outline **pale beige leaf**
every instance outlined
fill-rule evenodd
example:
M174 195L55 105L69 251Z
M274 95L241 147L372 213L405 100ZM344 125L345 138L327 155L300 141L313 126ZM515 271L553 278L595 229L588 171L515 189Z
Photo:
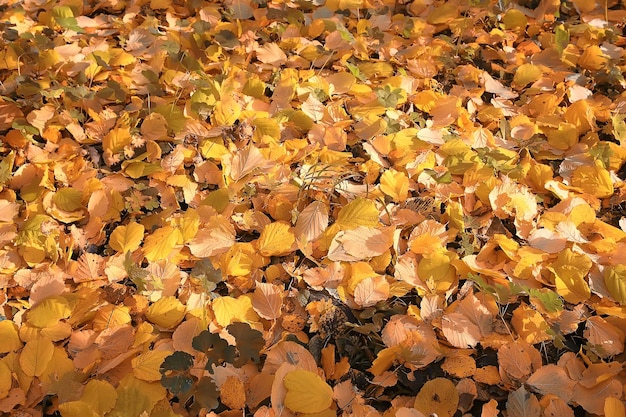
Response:
M269 320L275 320L281 315L281 311L284 291L282 289L275 285L267 283L257 283L256 288L252 297L252 307L260 317Z
M369 258L381 255L390 248L393 243L393 239L395 227L376 228L360 226L354 229L346 231L343 235L340 240L346 252L356 258L360 259Z
M194 256L202 258L207 258L225 253L235 242L235 233L231 226L229 225L218 229L212 228L202 228L191 241L187 245Z
M267 43L256 50L257 59L263 63L272 65L277 67L287 62L287 57L284 51L281 50L279 46L275 43Z
M467 317L459 313L452 313L444 315L442 319L442 331L447 340L455 347L460 348L475 347L480 342L481 336L481 332L478 326L470 321Z
M530 378L525 383L542 395L551 394L558 396L568 403L572 398L573 390L576 382L569 378L564 368L553 364L549 364L542 367L532 374Z
M364 279L357 285L354 291L354 298L356 303L362 307L369 307L373 306L380 301L386 300L389 296L390 286L384 276L377 276Z
M311 241L319 237L324 231L327 228L329 219L327 203L319 201L314 201L301 211L298 216L294 230L295 238L304 239L307 241Z
M584 335L585 339L593 348L596 353L601 357L605 357L618 355L624 351L624 332L623 332L615 326L598 316L594 316L587 319Z

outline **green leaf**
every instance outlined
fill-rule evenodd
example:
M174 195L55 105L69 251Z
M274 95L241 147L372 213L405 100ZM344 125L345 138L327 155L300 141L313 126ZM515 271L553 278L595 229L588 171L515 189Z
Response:
M530 298L531 303L539 302L548 313L554 313L559 312L563 310L563 302L559 295L556 292L546 288L538 289L530 288L526 291L528 291Z
M149 272L138 265L132 260L130 252L126 252L125 259L123 265L128 275L129 279L136 285L139 292L146 290L145 280L149 273Z
M570 42L570 38L569 31L565 29L564 25L560 24L562 25L557 26L555 30L555 46L560 56L564 50Z
M0 185L6 185L7 181L11 179L14 165L15 157L15 151L11 151L9 154L4 157L0 163Z
M69 6L57 6L52 9L52 14L57 24L66 29L74 31L78 33L83 33L84 29L79 26L73 12Z

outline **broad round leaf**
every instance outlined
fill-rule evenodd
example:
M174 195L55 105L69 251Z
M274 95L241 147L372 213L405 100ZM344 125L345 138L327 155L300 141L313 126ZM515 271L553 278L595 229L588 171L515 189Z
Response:
M454 384L449 380L445 378L436 378L424 384L416 398L414 408L426 415L435 414L440 417L452 417L455 413L458 407L459 395Z
M318 413L330 407L333 401L332 397L333 393L331 387L319 376L312 372L299 369L287 374L284 379L284 384L287 391L284 402L285 406L294 412L305 413Z

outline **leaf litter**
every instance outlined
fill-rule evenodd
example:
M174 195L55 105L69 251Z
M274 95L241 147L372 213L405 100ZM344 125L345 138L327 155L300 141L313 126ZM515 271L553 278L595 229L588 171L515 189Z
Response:
M0 412L25 415L102 416L291 415L345 416L506 415L624 415L623 369L626 291L625 103L623 6L617 1L443 1L331 0L314 2L227 0L221 2L156 0L40 3L10 0L0 7L0 288Z

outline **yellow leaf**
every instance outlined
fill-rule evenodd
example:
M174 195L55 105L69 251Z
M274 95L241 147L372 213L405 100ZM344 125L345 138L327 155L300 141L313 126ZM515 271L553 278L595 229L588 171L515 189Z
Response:
M151 415L151 411L157 402L166 397L167 391L157 382L148 382L137 379L132 374L128 374L121 381L117 389L117 400L114 408L106 415L109 417L139 417L145 415Z
M595 125L595 113L588 99L581 99L570 105L566 110L563 116L565 122L572 124L577 128L579 135L592 129Z
M383 349L379 352L378 352L377 356L372 363L372 367L368 370L375 376L378 376L391 367L395 360L400 356L400 352L402 348L401 344L395 346Z
M128 225L116 227L110 235L109 244L111 248L121 253L131 252L137 249L140 245L143 238L145 229L144 226L135 222L129 222Z
M59 405L59 411L63 417L97 417L103 414L98 414L93 410L88 402L81 400L77 401L73 401L65 402Z
M453 3L445 2L440 5L430 12L427 16L427 23L434 25L446 24L458 16L458 9L457 5Z
M568 248L559 253L558 260L548 267L555 275L555 281L557 289L557 293L565 299L568 303L576 304L587 301L591 295L590 287L585 280L585 277L589 271L592 265L592 261L584 254L578 254L573 252Z
M525 28L528 22L526 17L523 12L517 9L511 8L504 15L502 19L505 29L512 29Z
M418 264L417 271L420 280L425 283L428 288L437 293L443 293L449 289L456 277L456 273L454 267L450 264L451 259L444 251L437 251L425 256Z
M112 153L116 153L122 150L127 146L131 144L132 139L128 128L114 128L104 137L102 142L104 150Z
M574 172L572 178L572 186L579 188L584 192L599 198L604 198L612 196L614 192L613 183L609 172L602 167L595 165L597 166L579 166Z
M575 125L569 123L565 123L561 122L563 123L559 123L558 129L545 129L544 132L547 138L549 144L554 147L561 150L567 150L578 142L578 133Z
M66 187L68 188L62 188L57 191L52 198L52 200L56 206L62 210L70 212L78 210L83 207L82 201L83 193L77 189Z
M537 66L529 63L525 63L518 67L515 73L514 77L513 82L516 86L521 88L525 86L538 80L542 75L542 70Z
M10 368L4 362L0 362L0 399L1 399L7 396L12 387L12 373Z
M604 272L604 282L612 298L622 305L626 305L626 265L621 264L610 267L605 267Z
M287 254L294 250L295 237L288 223L280 221L282 222L277 222L271 223L264 228L263 229L257 242L260 254L264 256L282 256Z
M292 411L300 413L317 413L329 408L333 402L333 392L331 387L318 375L312 372L300 369L287 373L283 381L286 391L284 402L285 406Z
M131 317L129 313L129 308L125 306L107 305L98 309L93 320L93 326L94 330L99 331L109 328L113 328L125 325L131 323Z
M452 417L457 411L459 400L459 395L454 384L449 380L445 378L436 378L429 381L422 387L415 400L414 408L426 415L430 415L434 414L440 417Z
M373 201L362 198L357 198L342 208L339 212L336 223L344 230L354 229L359 226L374 227L379 226L379 211Z
M52 358L40 378L42 385L51 384L61 379L68 374L74 374L76 370L71 359L69 359L67 352L62 346L55 346ZM68 324L69 331L58 338L53 335L46 334L46 331L41 333L55 341L69 337L71 329Z
M602 52L601 48L597 45L591 45L586 47L578 60L578 65L582 68L592 71L599 71L608 65L608 57Z
M186 308L175 296L168 296L160 299L149 307L146 313L146 318L151 322L163 328L172 328L181 322L184 317Z
M338 6L340 10L358 9L362 8L364 6L365 2L364 0L338 0Z
M19 364L25 375L33 377L34 376L41 376L47 367L54 354L54 345L50 339L39 337L28 342L20 354L19 359Z
M157 230L145 239L144 248L145 258L152 262L159 260L167 259L170 256L180 237L180 231L170 226L166 226Z
M216 298L212 303L212 309L215 315L215 319L220 326L225 327L234 322L241 322L252 323L258 321L259 318L253 309L251 298L245 295L235 298L229 296Z
M407 199L409 191L409 179L404 172L393 170L395 169L389 169L383 173L380 179L380 190L397 202L403 202Z
M172 351L166 350L157 350L159 351L150 350L133 359L131 363L133 368L133 375L137 378L148 382L159 381L161 380L160 367L166 357L172 354Z
M197 233L199 228L200 222L200 217L197 211L192 208L188 208L185 212L184 216L179 220L178 226L181 232L183 241L185 243L189 242Z
M91 379L85 387L81 400L89 404L90 408L98 414L96 415L104 415L114 407L117 398L117 394L115 389L109 382L102 380Z
M252 259L252 255L244 252L241 244L236 243L223 255L220 261L220 268L225 275L238 276L246 276L251 273L254 260Z
M36 327L43 328L50 327L56 324L61 319L69 317L71 310L67 301L64 297L58 296L46 298L34 307L28 312L28 323Z
M9 320L0 321L0 339L3 343L0 343L0 353L6 353L18 350L22 347L22 342L19 337L17 325L13 322Z

